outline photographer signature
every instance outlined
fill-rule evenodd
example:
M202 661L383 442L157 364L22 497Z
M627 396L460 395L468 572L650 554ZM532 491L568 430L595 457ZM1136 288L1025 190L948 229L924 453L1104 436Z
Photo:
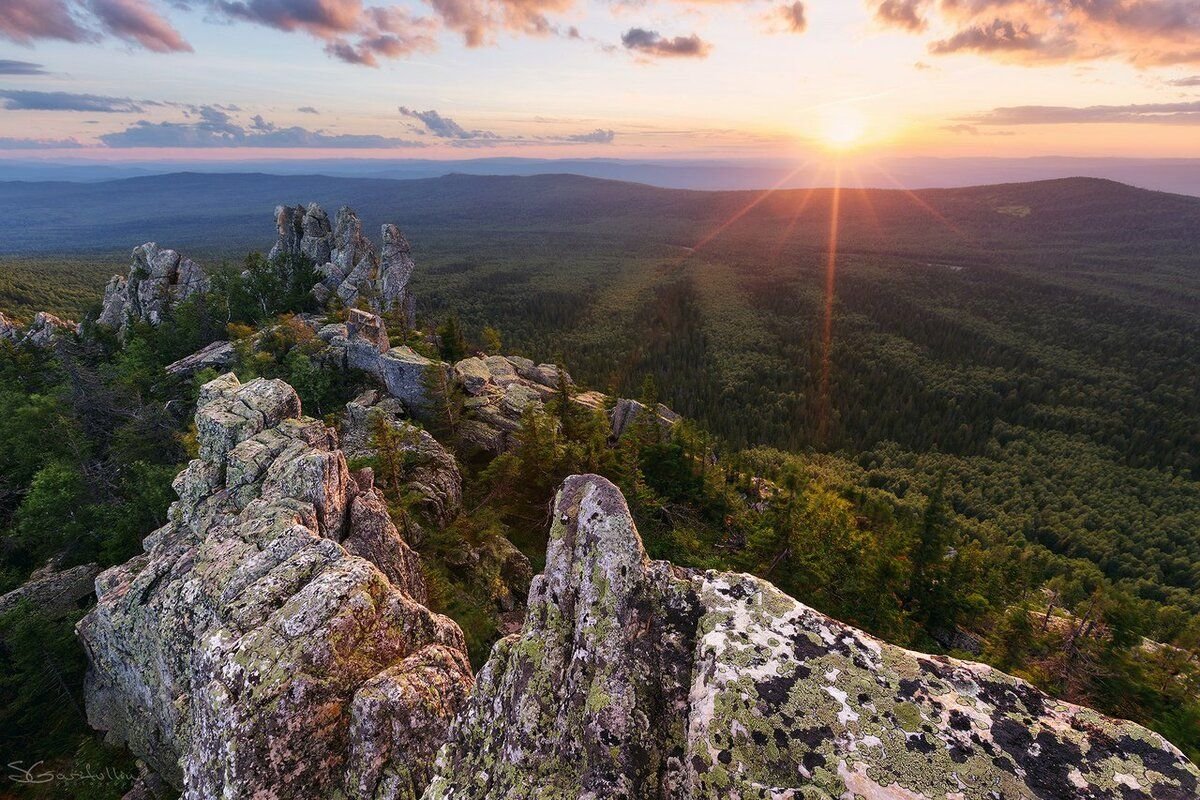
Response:
M133 780L136 776L108 766L98 773L90 764L64 772L44 768L45 761L38 761L26 767L24 760L6 764L10 772L7 778L16 784L41 784L55 782L69 783L123 781Z

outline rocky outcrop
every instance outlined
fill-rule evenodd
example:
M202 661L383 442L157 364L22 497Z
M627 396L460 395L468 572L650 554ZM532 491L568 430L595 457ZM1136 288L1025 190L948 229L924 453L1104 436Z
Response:
M181 376L190 375L205 369L223 369L231 365L237 356L232 342L222 340L213 342L196 352L191 354L168 365L164 368L166 373L175 376Z
M814 611L750 575L685 570L647 559L623 498L613 485L596 475L568 478L556 501L545 572L533 581L524 629L497 644L439 761L426 800L481 798L873 798L897 800L1028 798L1195 798L1200 786L1200 772L1163 738L1141 727L1049 698L1026 683L983 665L924 655L889 645Z
M560 370L553 364L536 365L528 359L514 356L476 356L459 361L452 368L453 382L466 394L463 406L465 421L462 426L461 437L477 449L492 453L502 452L508 445L511 435L519 430L522 416L530 405L540 407L556 394ZM563 372L565 379L570 383L570 378Z
M462 507L462 477L455 457L430 434L404 418L404 405L376 390L369 390L347 404L341 432L344 450L349 458L368 458L383 461L375 471L374 480L382 485L394 480L406 491L420 497L417 506L422 515L438 527L444 527L456 517ZM375 445L378 428L385 425L394 451L382 459Z
M411 246L398 228L391 224L383 224L382 229L382 246L381 250L378 289L380 307L386 310L396 310L403 313L410 326L415 323L415 299L408 287L415 265L411 255Z
M351 208L343 207L336 213L336 227L331 227L328 216L315 202L305 206L278 206L275 210L277 240L270 253L271 261L286 256L303 255L310 259L322 279L313 292L322 304L336 297L346 306L366 305L375 312L399 311L411 326L415 320L415 303L408 286L414 266L409 243L394 224L382 225L382 247L378 252L362 231L362 222Z
M38 312L28 327L23 327L20 323L0 312L0 339L6 340L14 344L27 344L38 347L50 346L60 335L75 336L80 333L79 323L63 319L47 312Z
M328 352L323 356L337 366L361 370L374 378L392 397L401 401L410 415L420 417L428 411L431 405L430 389L432 385L449 384L444 377L448 369L446 364L423 356L407 346L391 347L384 323L378 316L356 309L350 309L345 323L320 324L313 320L318 337L328 345Z
M623 398L619 398L610 412L611 430L611 435L614 440L620 438L634 422L650 414L648 407L640 401ZM681 416L662 403L658 403L652 418L662 432L668 433L673 426L680 421Z
M2 312L0 312L0 338L14 343L19 342L23 335L22 329L18 322Z
M59 570L52 563L34 572L24 584L0 597L0 615L7 613L24 601L28 601L37 612L48 617L58 617L83 608L94 593L94 582L101 569L94 563Z
M209 286L208 277L199 264L171 249L162 249L153 241L134 248L127 277L118 275L111 278L105 289L102 311L97 319L99 325L125 333L131 323L139 322L157 326L171 309L188 298L206 291Z
M129 748L190 800L226 797L339 797L376 800L417 797L427 781L432 760L472 683L462 633L452 621L426 609L419 560L398 535L368 471L351 474L334 432L319 421L303 417L296 393L283 382L259 379L243 384L228 374L202 387L196 418L199 455L176 479L169 523L145 539L145 553L98 576L97 605L77 626L90 660L86 696L89 722Z
M16 345L26 344L38 347L45 347L51 345L61 336L75 337L82 331L79 323L61 318L48 312L43 311L36 314L33 320L28 326L24 326L12 318L0 312L0 340L8 341Z

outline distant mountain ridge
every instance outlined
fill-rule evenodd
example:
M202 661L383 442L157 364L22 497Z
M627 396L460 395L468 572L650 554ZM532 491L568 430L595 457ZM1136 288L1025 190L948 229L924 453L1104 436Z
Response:
M764 158L565 158L559 159L495 157L461 159L319 158L297 159L263 158L254 160L107 162L65 158L58 161L0 160L0 172L7 180L92 182L187 171L210 173L266 173L280 175L324 174L336 177L367 177L405 179L440 177L450 173L507 176L569 173L589 177L632 181L665 188L724 190L779 188L805 188L827 184L831 170L826 159L817 159L798 165L794 159ZM1200 195L1200 159L1177 158L1001 157L873 157L864 155L843 157L843 171L847 185L859 188L942 188L1012 182L1025 182L1079 176L1106 178L1148 189Z
M311 198L330 207L344 201L358 210L369 229L387 219L404 218L414 231L450 229L464 225L508 230L595 230L599 219L617 236L652 233L660 242L692 245L716 224L755 222L794 224L797 236L824 237L832 195L831 189L764 192L676 190L572 175L500 176L456 175L410 180L295 175L179 173L92 183L50 182L0 182L0 212L9 225L0 253L88 253L124 250L131 240L157 239L207 255L231 256L256 245L261 209L281 197ZM987 249L1076 243L1126 245L1135 240L1190 248L1200 243L1200 199L1144 190L1101 179L1071 178L1031 183L925 190L844 189L841 196L841 215L846 224L863 228L853 237L866 249L899 248L913 233L932 225L946 228L936 236ZM930 249L923 238L913 246L923 252Z

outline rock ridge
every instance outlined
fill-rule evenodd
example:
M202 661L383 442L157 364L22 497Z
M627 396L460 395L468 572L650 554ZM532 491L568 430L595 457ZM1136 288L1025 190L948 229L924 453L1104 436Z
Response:
M295 390L281 381L257 379L243 385L229 373L202 387L196 417L200 455L176 478L169 523L146 538L144 554L102 573L96 580L97 605L77 626L89 658L86 698L89 722L129 748L189 800L228 797L337 797L378 800L417 797L428 780L432 760L473 681L459 626L424 607L425 589L418 558L395 530L369 469L350 474L335 433L319 421L303 417Z
M1124 800L1197 798L1200 772L1164 738L1132 723L1109 719L1093 711L1054 700L1024 682L980 664L920 654L889 645L813 610L751 575L681 569L648 559L619 489L597 475L569 477L556 498L545 572L533 581L524 629L497 644L440 758L425 800L549 798L868 798L872 800L985 800L1077 798Z

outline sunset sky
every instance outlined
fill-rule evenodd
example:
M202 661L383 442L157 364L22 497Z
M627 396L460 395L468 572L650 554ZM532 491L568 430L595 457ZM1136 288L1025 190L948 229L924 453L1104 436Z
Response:
M215 159L345 155L425 158L530 157L810 156L833 151L920 156L1040 155L1200 157L1200 3L1195 0L756 0L428 0L397 3L337 0L4 0L0 2L0 155L121 160L185 157Z

